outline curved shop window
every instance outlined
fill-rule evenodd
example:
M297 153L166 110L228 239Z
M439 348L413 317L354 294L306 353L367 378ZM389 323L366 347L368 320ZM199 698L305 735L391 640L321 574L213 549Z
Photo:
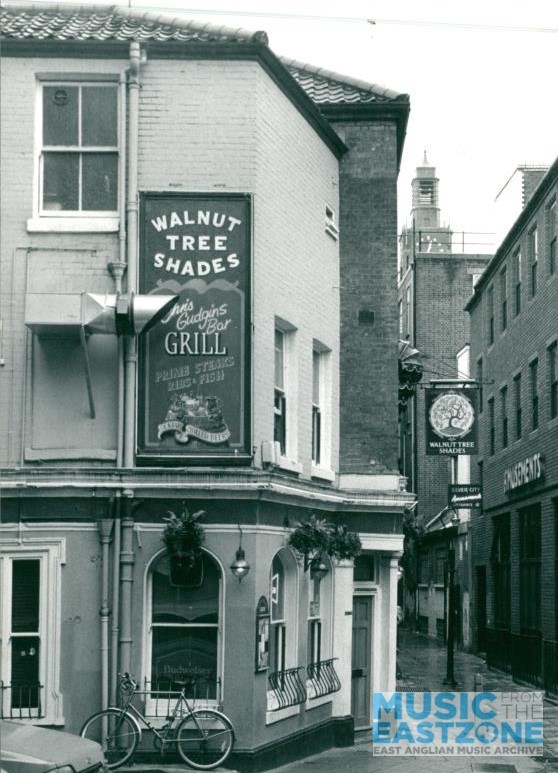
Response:
M222 576L218 563L205 551L202 556L186 577L177 578L171 570L171 561L165 553L155 560L149 572L148 593L149 607L149 628L146 669L147 687L153 699L161 700L165 693L182 690L181 680L190 682L187 691L188 696L205 704L219 703L219 691L220 635L222 619L221 610Z

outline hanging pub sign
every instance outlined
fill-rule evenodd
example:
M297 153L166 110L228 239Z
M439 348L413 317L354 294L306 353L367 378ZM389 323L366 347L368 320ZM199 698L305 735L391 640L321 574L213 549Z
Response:
M250 415L251 201L249 195L231 194L144 193L141 198L140 253L140 293L173 293L179 296L177 302L144 338L140 354L138 414L138 461L190 459L192 463L218 460L247 462L251 457Z
M477 440L477 390L473 388L464 388L452 389L432 387L425 389L426 446L426 455L472 455L478 453Z

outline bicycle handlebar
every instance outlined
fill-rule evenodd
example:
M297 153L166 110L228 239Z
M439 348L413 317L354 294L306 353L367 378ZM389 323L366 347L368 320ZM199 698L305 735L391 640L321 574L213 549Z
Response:
M137 689L138 684L136 680L127 672L119 675L119 683L120 689L126 692L131 692Z

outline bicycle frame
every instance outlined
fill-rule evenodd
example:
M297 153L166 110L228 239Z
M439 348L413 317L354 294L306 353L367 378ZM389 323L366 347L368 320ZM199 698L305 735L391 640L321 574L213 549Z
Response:
M138 745L141 744L142 736L142 732L141 723L148 729L151 730L161 744L161 754L164 754L166 745L171 745L176 742L175 738L168 737L172 730L178 716L181 720L189 716L193 716L194 722L199 731L203 733L203 729L199 725L195 715L194 710L190 705L185 694L185 689L184 687L178 696L171 715L167 716L165 724L159 729L153 725L145 715L133 705L131 701L135 695L147 694L147 692L134 689L130 692L124 706L118 709L123 715L126 714L133 720L138 732ZM180 710L184 705L187 711L183 714Z

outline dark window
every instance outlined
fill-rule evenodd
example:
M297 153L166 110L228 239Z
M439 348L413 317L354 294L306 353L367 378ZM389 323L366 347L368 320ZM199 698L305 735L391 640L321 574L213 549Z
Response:
M511 548L510 537L510 517L508 513L493 518L493 536L491 556L494 596L494 617L495 627L509 629L511 620L511 595L510 572Z
M274 440L279 443L282 456L286 454L287 433L286 428L286 418L287 404L285 388L285 333L277 328L275 331L275 378L274 401Z
M520 248L514 254L514 291L515 307L514 309L515 315L519 315L521 308L521 294L522 272L522 258Z
M321 398L322 364L322 354L314 349L312 362L313 368L312 403L312 460L314 464L319 465L321 460L322 430L322 414L320 396Z
M507 307L508 303L507 298L507 271L506 267L503 267L500 273L500 292L501 314L501 331L505 330L507 326Z
M40 580L40 559L35 559L13 560L12 569L11 633L8 640L11 652L11 709L40 709L40 612L39 608Z
M507 398L508 390L506 385L500 390L501 404L501 418L502 422L501 426L502 436L502 447L506 448L508 444L508 413Z
M529 267L530 265L530 292L532 298L537 293L538 268L538 232L536 227L529 232L528 237Z
M488 399L489 428L489 454L494 456L495 450L495 420L494 397Z
M163 556L154 565L152 576L152 617L150 629L152 654L151 665L152 690L181 690L174 680L196 676L196 684L192 688L192 697L215 699L217 694L220 571L217 565L206 553L202 557L189 571L180 573L167 555Z
M539 423L539 406L538 383L538 358L530 363L529 367L531 392L531 426L532 430L538 429Z
M42 127L42 147L40 171L42 209L50 211L97 212L116 211L118 187L117 88L113 85L59 84L43 86Z
M548 349L548 364L549 386L549 408L550 418L552 419L558 416L558 374L557 351L557 342L554 342Z
M483 466L483 461L478 461L477 465L478 467L478 481L480 486L481 492L481 496L483 489L484 471ZM484 515L483 505L483 501L481 497L481 501L479 511L479 515Z
M522 435L522 383L521 374L517 374L514 378L514 392L515 414L515 438L520 439Z
M477 376L479 400L479 412L482 413L483 409L483 360L481 356L477 361Z
M539 633L541 629L541 514L540 504L519 510L520 528L520 625L522 633Z
M553 275L556 270L557 233L558 226L557 223L557 201L555 196L548 206L546 211L546 215L548 252L548 260L549 274Z
M445 548L436 548L435 555L435 582L438 584L443 584L447 559L447 552Z
M494 287L490 286L488 289L488 341L490 345L494 343L494 336L495 332L494 327Z

